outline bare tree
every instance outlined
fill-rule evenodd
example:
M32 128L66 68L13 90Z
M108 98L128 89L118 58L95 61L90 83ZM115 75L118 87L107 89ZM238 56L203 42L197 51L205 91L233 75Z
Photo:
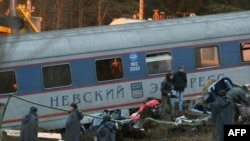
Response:
M103 20L105 17L107 13L109 7L108 3L104 0L98 0L98 14L97 19L98 25L102 25L103 24Z
M60 29L60 24L63 24L61 22L61 18L63 11L64 4L64 0L55 0L54 5L55 13L53 29L57 29L56 30Z
M79 15L78 26L81 27L83 26L83 21L84 7L84 0L79 0L79 8L78 6L79 11Z

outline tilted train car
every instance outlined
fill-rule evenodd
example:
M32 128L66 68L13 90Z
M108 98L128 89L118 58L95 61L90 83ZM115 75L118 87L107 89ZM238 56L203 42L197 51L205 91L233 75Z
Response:
M18 128L20 124L22 116L28 112L30 106L34 105L38 107L39 122L39 127L49 130L64 128L68 112L59 109L67 109L72 102L77 103L81 111L86 114L90 114L99 112L105 109L122 109L125 111L139 106L146 97L161 97L160 84L167 72L176 72L179 65L184 65L188 80L185 96L186 99L194 98L201 95L202 89L206 80L211 78L215 79L219 79L225 76L231 78L233 82L240 84L245 84L250 82L250 11L229 13L156 21L150 21L121 25L92 27L53 31L14 36L0 37L0 103L5 104L6 108L2 124L2 128ZM82 122L88 122L90 118L86 115ZM123 112L124 116L130 113Z

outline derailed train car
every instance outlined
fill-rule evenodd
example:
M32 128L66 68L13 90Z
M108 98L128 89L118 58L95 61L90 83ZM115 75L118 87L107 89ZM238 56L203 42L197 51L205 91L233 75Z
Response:
M22 116L27 112L30 106L35 105L38 107L39 122L39 127L49 130L64 128L68 113L65 111L72 102L77 103L81 111L86 114L90 114L97 113L106 109L123 109L123 117L129 114L129 109L136 108L148 97L161 98L160 84L167 72L175 72L180 65L184 65L188 80L188 85L185 91L185 99L199 97L203 87L207 79L219 79L226 76L236 83L245 84L250 82L250 11L239 12L165 20L159 21L149 21L122 25L91 27L35 33L31 34L1 37L0 42L0 103L5 104L6 106L2 123L2 128L19 128ZM82 122L86 123L90 121L91 117L85 116Z

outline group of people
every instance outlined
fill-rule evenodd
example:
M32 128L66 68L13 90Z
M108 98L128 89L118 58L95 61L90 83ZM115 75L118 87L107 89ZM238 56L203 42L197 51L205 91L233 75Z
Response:
M167 106L169 103L171 118L171 120L175 120L175 115L176 117L175 110L175 105L177 97L179 99L178 104L178 111L179 113L182 112L183 108L184 92L185 89L187 85L187 78L186 74L184 70L184 66L182 64L180 67L179 65L178 71L174 73L168 72L170 73L167 73L165 78L161 83L162 101L162 117L165 117L166 113L164 112L166 111L168 106Z
M247 118L249 121L250 115L250 106L249 99L245 96L249 91L245 85L240 86L233 83L230 78L224 77L218 80L208 81L210 82L208 87L206 87L206 93L204 96L204 108L202 104L202 109L199 109L200 113L204 113L211 114L212 120L212 124L214 129L213 132L213 137L214 141L224 141L223 135L224 136L223 128L225 124L236 124L239 117L243 118ZM184 91L187 85L187 81L186 74L184 71L184 66L180 66L177 72L173 73L170 72L166 74L165 79L161 83L162 100L161 98L162 106L162 117L164 118L166 115L165 111L166 111L168 104L169 106L171 120L175 120L176 112L175 114L175 109L178 109L178 112L182 112L183 108L183 101ZM179 107L175 108L176 100L178 97L178 106ZM210 105L209 111L207 105Z
M37 113L38 109L37 108L32 106L33 107L30 107L29 113L23 116L21 126L20 141L38 141L38 117ZM68 141L80 141L81 126L80 121L83 117L83 115L78 109L77 104L73 103L69 106L69 114L68 118L66 122L65 139L63 140Z
M136 121L142 118L141 115L143 111L148 111L144 109L151 109L153 116L152 114L153 118L155 116L161 119L166 119L166 111L169 104L170 110L170 116L172 121L174 121L177 114L175 112L175 104L177 100L175 99L179 98L178 109L178 114L182 112L183 109L184 91L187 86L187 76L183 65L181 65L175 73L170 72L166 74L164 79L161 83L161 91L162 95L161 99L160 99L149 97L142 103L137 111L130 116L128 117ZM157 111L157 107L159 109L158 107L161 107L161 110Z
M208 81L211 82L208 87L206 87L206 93L204 96L204 104L206 105L210 104L211 111L206 111L211 115L212 119L213 131L213 141L223 141L224 134L223 129L225 124L233 124L237 123L238 117L250 119L250 106L249 99L245 96L249 92L247 87L244 85L241 86L233 84L230 78L224 77L218 80ZM186 74L184 71L184 66L180 66L177 72L173 74L174 73L167 73L166 78L162 81L161 85L162 97L162 108L163 106L162 114L163 118L166 114L167 104L169 104L170 110L171 120L175 120L175 107L176 99L179 98L178 108L178 112L181 112L183 107L183 99L184 91L187 85L187 81ZM203 108L201 112L205 112ZM240 105L240 107L236 105Z
M78 110L78 108L77 104L73 103L69 106L69 115L66 121L65 132L64 141L80 141L81 130L81 126L80 122L83 118L83 114ZM38 117L37 113L38 109L37 108L32 106L33 107L30 107L29 113L23 116L21 126L20 141L38 141ZM115 129L117 128L115 123L111 120L111 116L107 115L108 116L104 116L102 122L97 130L97 141L115 141Z
M213 131L213 140L216 141L224 141L224 125L229 124L227 125L234 124L239 124L238 119L241 117L243 121L245 117L246 118L250 118L250 114L247 113L250 105L249 100L247 97L248 89L245 85L241 85L241 86L234 84L227 76L215 81L209 85L208 89L207 87L207 92L204 96L204 100L205 102L210 104L211 106L212 119ZM240 105L244 107L249 107L240 112L238 105ZM245 115L244 117L241 116Z

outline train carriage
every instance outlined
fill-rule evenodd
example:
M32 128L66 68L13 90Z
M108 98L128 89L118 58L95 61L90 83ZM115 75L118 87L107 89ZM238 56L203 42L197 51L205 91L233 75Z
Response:
M207 79L219 79L225 76L231 78L233 82L240 84L250 83L250 11L228 13L157 21L148 21L123 25L105 26L71 29L2 37L0 39L0 103L6 104L6 110L2 122L2 128L19 128L23 114L26 113L31 105L36 105L38 108L39 122L39 127L49 130L64 128L66 119L68 115L66 111L69 105L73 102L77 103L81 111L86 114L91 114L99 112L105 109L122 109L124 117L129 114L129 109L138 107L145 98L150 97L161 98L160 84L167 72L176 72L179 65L184 65L188 80L188 85L185 91L185 99L199 97L204 84ZM85 116L83 123L89 122L91 117Z

